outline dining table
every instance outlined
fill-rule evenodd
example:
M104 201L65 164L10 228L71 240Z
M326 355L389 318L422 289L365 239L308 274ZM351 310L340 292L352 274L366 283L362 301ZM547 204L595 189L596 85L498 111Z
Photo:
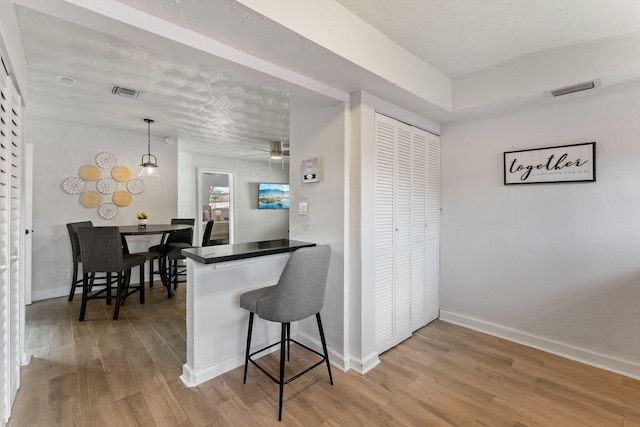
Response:
M160 246L161 248L168 240L170 235L177 231L192 229L193 225L183 224L148 224L143 226L137 225L125 225L119 226L119 231L121 236L123 249L125 253L130 253L126 237L129 236L138 236L161 235ZM171 295L171 291L165 271L166 261L163 256L160 260L160 275L162 283L169 291L169 295ZM153 263L150 268L153 269Z

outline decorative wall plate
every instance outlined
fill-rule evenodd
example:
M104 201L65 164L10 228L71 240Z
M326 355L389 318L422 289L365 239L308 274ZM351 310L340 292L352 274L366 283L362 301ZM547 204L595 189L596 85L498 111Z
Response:
M100 167L105 169L109 169L112 168L117 165L117 161L116 157L112 154L107 152L102 152L96 155L96 164Z
M89 208L93 208L99 205L101 201L101 197L99 193L95 191L91 190L89 191L85 191L80 197L80 201L82 205Z
M97 181L96 186L98 191L103 194L112 194L116 192L117 188L117 183L114 179L110 178L102 178Z
M115 166L111 171L111 175L116 181L123 182L128 181L131 177L131 172L129 168L125 166Z
M114 204L120 207L124 207L129 205L131 202L132 198L131 194L127 191L123 190L119 190L113 195L112 200Z
M111 219L115 217L118 213L118 208L115 204L111 203L105 203L101 205L100 205L98 209L98 213L102 218L107 219Z
M84 181L78 177L68 177L63 181L62 186L64 191L69 194L78 194L82 193L85 189L86 185L85 181Z
M132 194L136 195L142 193L145 189L145 185L143 180L136 178L129 180L126 185L127 190Z
M95 181L100 178L101 173L99 168L94 165L83 165L79 171L79 176L85 181Z

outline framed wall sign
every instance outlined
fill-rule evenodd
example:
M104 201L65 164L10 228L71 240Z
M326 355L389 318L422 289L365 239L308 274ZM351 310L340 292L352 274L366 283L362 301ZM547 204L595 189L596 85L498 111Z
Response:
M521 184L546 183L596 182L595 155L595 142L506 152L504 152L504 185Z

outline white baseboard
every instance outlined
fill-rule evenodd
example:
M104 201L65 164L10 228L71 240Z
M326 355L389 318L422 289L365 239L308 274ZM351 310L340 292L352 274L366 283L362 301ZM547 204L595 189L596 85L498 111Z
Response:
M372 352L363 359L351 358L351 369L360 374L364 375L379 364L380 362L377 352Z
M322 346L320 341L314 337L304 333L299 329L298 329L294 338L301 343L321 353L322 353ZM349 369L348 365L349 361L345 359L343 355L328 346L327 350L329 354L329 360L331 365L334 366L344 372L345 372Z
M61 297L66 296L68 297L70 289L70 284L66 283L60 287L47 289L43 290L32 290L32 294L31 296L32 302L37 301ZM131 285L139 283L139 275L132 275L131 281ZM75 294L77 299L79 294L82 294L82 288L77 286ZM148 284L149 276L145 274L145 283Z
M67 284L63 287L54 288L42 290L33 290L31 297L33 302L41 300L56 298L66 296L68 297L70 289L70 285ZM81 293L81 289L77 289L76 294Z
M440 320L498 337L553 354L626 376L636 379L640 379L640 365L593 352L566 344L530 334L526 332L513 329L505 326L445 310L440 310Z

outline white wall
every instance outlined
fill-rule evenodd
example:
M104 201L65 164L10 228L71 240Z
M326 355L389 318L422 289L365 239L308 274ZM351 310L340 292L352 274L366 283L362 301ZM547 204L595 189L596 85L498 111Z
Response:
M636 377L640 376L640 169L637 162L640 156L640 86L615 91L576 95L562 99L543 108L442 127L441 318ZM597 183L588 183L503 186L503 151L587 142L596 141Z
M265 161L256 161L232 159L209 155L197 155L181 151L178 156L178 214L182 217L200 217L201 209L197 201L198 188L197 181L197 173L198 167L205 167L209 170L232 173L234 181L232 191L234 214L234 221L231 225L234 229L234 243L257 241L288 238L289 216L289 210L259 210L257 206L258 198L258 184L262 182L289 183L289 170L287 162L283 171L279 161L272 161L271 170L265 156Z
M321 314L332 363L336 364L344 368L346 301L345 289L349 288L345 281L345 218L350 214L345 205L345 185L347 174L345 161L347 148L346 139L345 104L341 102L334 105L319 104L292 97L290 112L290 135L291 155L290 188L291 193L290 238L292 239L330 245L332 250L324 307ZM322 182L302 184L301 161L312 158L320 158L323 171ZM300 330L311 340L319 342L316 323L313 318L300 323ZM298 215L298 206L299 202L306 202L308 206L308 216Z
M119 165L128 166L135 177L139 171L140 158L146 151L146 126L140 119L141 133L136 133L28 116L25 121L25 142L34 145L33 252L32 298L36 300L68 295L71 281L64 276L65 270L72 271L71 247L65 223L89 220L98 226L136 224L136 211L143 209L149 211L151 223L169 222L176 212L176 146L169 146L152 135L152 152L158 157L160 178L143 178L146 187L143 193L133 196L131 204L120 209L118 215L112 220L101 219L96 208L86 208L80 203L78 195L70 195L63 191L62 183L65 178L78 175L81 165L94 164L97 153L105 151L115 155ZM131 252L145 250L149 246L156 243L159 237L129 239ZM87 183L87 189L95 189L95 182ZM102 170L102 177L110 176L108 170ZM137 273L133 271L132 281L136 282ZM119 184L119 189L124 189L123 184Z

